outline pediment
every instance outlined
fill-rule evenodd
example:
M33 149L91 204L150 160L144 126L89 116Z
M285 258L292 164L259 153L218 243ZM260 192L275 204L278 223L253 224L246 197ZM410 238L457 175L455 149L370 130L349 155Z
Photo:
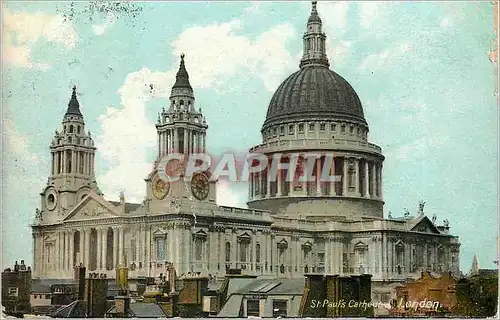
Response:
M434 224L425 216L423 216L423 217L416 221L414 225L411 229L411 231L416 232L426 233L433 234L441 234L440 232Z
M161 228L158 228L153 232L153 236L156 237L160 236L164 236L168 233L167 232L165 229Z
M354 245L354 247L355 249L360 250L367 249L368 247L368 245L361 241L360 241L358 242Z
M87 196L69 212L63 221L71 221L88 220L108 218L115 218L119 215L115 208L112 204L105 200L100 196L96 194L91 193Z

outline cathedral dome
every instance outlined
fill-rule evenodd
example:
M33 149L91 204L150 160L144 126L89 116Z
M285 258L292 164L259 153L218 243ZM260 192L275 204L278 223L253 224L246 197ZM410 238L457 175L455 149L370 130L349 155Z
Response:
M327 118L331 117L342 118L348 118L366 123L360 99L353 88L343 77L331 70L325 65L308 65L304 66L298 71L294 73L281 83L271 100L267 112L266 120L264 126L275 121L292 119L294 118L305 119L309 117L319 117Z
M267 128L277 122L323 118L328 119L337 119L358 122L362 125L368 126L364 116L362 105L356 92L345 79L335 72L329 69L330 66L326 52L326 36L322 29L322 22L316 9L316 1L313 1L311 13L307 22L307 28L303 37L304 47L303 56L299 65L301 69L291 75L281 83L270 102L263 128Z

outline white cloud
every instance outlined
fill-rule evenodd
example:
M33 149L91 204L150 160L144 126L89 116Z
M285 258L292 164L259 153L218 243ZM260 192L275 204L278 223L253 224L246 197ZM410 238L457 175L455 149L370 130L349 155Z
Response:
M77 43L78 37L74 27L71 22L65 21L63 17L59 15L52 15L40 12L35 13L17 12L13 12L3 7L3 25L2 56L4 61L17 67L39 69L45 70L50 67L46 62L37 62L32 60L31 53L31 46L41 39L61 45L68 49L73 49Z
M217 183L217 204L223 206L242 207L246 207L245 201L247 196L245 193L235 192L234 188L231 183L225 180L219 180Z
M447 17L442 18L440 22L440 26L442 29L446 29L452 26L453 25L453 21L450 16L445 16Z
M386 155L388 158L393 156L397 159L401 161L408 161L416 158L420 158L426 156L428 151L435 148L439 147L445 144L448 140L448 136L444 135L435 134L433 135L426 135L400 147Z
M347 1L330 2L324 1L319 1L317 7L318 12L323 22L323 26L327 33L334 37L345 32L346 28L347 20L347 15L349 4Z
M99 35L103 35L106 31L109 28L114 25L116 21L116 17L113 13L109 13L106 18L106 21L102 24L100 24L92 25L92 27L94 34Z
M99 149L99 156L108 164L110 169L101 176L99 180L103 192L111 197L116 197L125 186L125 193L128 200L137 201L142 200L145 193L145 186L142 179L152 170L152 163L148 162L148 149L156 147L155 129L154 122L146 117L146 107L148 102L155 98L167 98L175 75L173 71L165 72L154 72L146 68L129 74L118 92L121 98L121 108L108 107L105 113L98 118L103 133L95 139Z
M173 42L173 51L177 56L183 51L186 55L188 68L197 72L191 74L192 84L197 87L203 88L217 86L227 81L228 77L237 73L247 71L255 76L259 76L268 90L273 91L291 66L296 66L294 58L285 47L286 42L295 36L294 30L290 24L283 24L275 26L260 35L254 40L235 34L242 26L241 20L233 20L225 23L202 26L194 26L187 29Z
M140 182L152 170L152 163L148 162L148 152L156 149L156 132L153 120L146 117L146 106L153 98L168 98L179 66L176 62L172 70L165 72L154 72L145 68L127 75L125 82L118 91L121 98L121 108L108 107L105 113L98 118L103 133L96 139L100 157L108 164L109 170L98 178L102 192L114 198L125 187L125 193L128 200L139 201L143 199L145 192L145 185ZM238 19L229 22L204 26L194 26L187 29L173 42L173 53L177 56L182 52L186 54L186 66L190 75L190 81L194 88L215 88L226 82L229 77L241 73L250 73L261 78L267 89L274 90L287 72L297 65L296 61L286 49L285 44L288 39L294 36L293 28L287 24L275 26L259 35L253 40L235 34L242 24ZM236 201L237 195L233 200L227 191L222 198ZM149 86L153 84L153 91Z
M381 8L383 5L387 5L387 3L381 2L371 1L359 2L359 12L360 24L364 29L370 28L379 17L381 13Z
M390 48L388 48L380 52L368 55L364 58L359 67L359 71L372 71L380 69L392 64L397 60L401 58L412 50L412 45L408 42L402 42Z
M17 131L12 121L7 119L2 119L2 140L4 141L5 151L9 156L10 159L16 159L16 162L18 162L24 166L29 165L29 166L39 164L39 159L36 153L31 152L28 145L29 138L21 134Z

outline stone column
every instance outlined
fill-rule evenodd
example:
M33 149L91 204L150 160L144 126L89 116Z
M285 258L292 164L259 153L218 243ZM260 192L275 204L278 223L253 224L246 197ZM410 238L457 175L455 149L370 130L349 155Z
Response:
M145 242L144 246L145 252L145 267L147 270L147 274L150 275L151 267L150 268L151 260L151 229L146 227L145 230Z
M205 152L206 148L206 138L205 134L203 134L202 139L202 146L203 144L202 152Z
M226 248L225 243L226 245L225 236L225 230L226 229L222 228L217 230L220 232L218 233L219 243L219 270L223 270L225 275L226 272L225 265L225 258Z
M267 240L266 243L267 243L266 248L266 256L268 268L268 272L270 272L272 263L273 262L272 255L272 249L273 245L272 238L270 232L267 232L266 235Z
M342 179L343 185L343 191L342 195L345 196L347 196L348 186L348 160L345 156L343 159L343 175Z
M106 271L107 269L107 245L108 247L107 240L107 234L108 230L107 227L105 227L101 230L102 238L101 244L102 250L102 254L101 261L102 269Z
M330 188L330 196L332 196L336 195L335 189L336 183L334 180L333 182L329 182ZM332 157L332 161L330 169L330 174L331 176L335 176L335 157Z
M84 232L81 228L79 231L79 251L78 264L80 264L80 262L83 266L84 262Z
M282 177L281 176L282 172L279 168L278 170L276 180L277 189L277 193L276 193L275 197L281 197L282 193L281 186Z
M322 160L321 157L318 159L316 159L316 178L315 176L316 184L316 193L319 197L321 194L321 168L322 170L321 165Z
M136 239L135 246L136 244L135 252L135 256L132 257L133 261L135 262L137 267L138 267L140 259L140 252L141 246L140 248L140 243L141 225L137 226L137 227L135 239Z
M232 268L236 268L237 259L238 259L237 253L237 249L238 245L237 238L236 229L233 229L232 232L231 254L231 266Z
M173 144L174 152L179 152L178 147L179 149L178 140L178 130L177 128L173 128Z
M272 159L273 158L268 158L269 160L268 167L267 165L266 171L266 175L267 179L266 181L267 185L266 196L268 199L270 196L270 181L271 183L270 174L270 170Z
M102 257L102 228L97 226L96 231L96 270L100 270L101 269Z
M72 160L71 167L72 167L71 170L72 173L76 173L77 172L76 169L77 169L76 164L76 158L77 152L74 148L72 151L72 153L71 158L72 156L71 162Z
M251 247L252 253L251 266L251 271L252 269L253 273L256 273L256 233L254 232L252 232L252 237L251 241L252 249Z
M186 272L191 268L189 268L191 263L190 258L190 249L192 242L192 234L191 229L189 226L185 226L185 229L181 231L183 231L185 239L184 244L185 248L184 249L184 261L183 265L185 266L184 268L184 272ZM202 255L202 259L205 263L207 257L203 256Z
M116 271L116 267L119 261L118 260L118 252L119 246L118 248L119 243L118 238L118 228L116 227L112 227L113 233L113 260L112 269Z
M184 131L184 140L183 153L186 154L189 152L189 132L186 128Z
M372 189L371 196L372 198L376 198L376 193L377 195L376 188L376 164L374 161L372 164L372 170L371 181Z
M379 167L379 172L378 170L379 176L379 180L378 178L379 184L379 194L378 194L380 199L382 200L383 199L382 190L383 185L382 182L382 169L383 167L382 162Z
M359 159L355 159L355 192L356 196L360 196L360 177L359 173L360 169L359 163Z
M364 162L364 197L366 198L370 198L369 185L369 167L368 162L366 159Z
M330 266L329 262L331 259L330 247L329 245L330 241L330 237L325 237L324 242L324 272L325 274L329 274L331 270L330 271Z
M124 262L123 258L124 240L123 227L119 226L121 227L118 227L118 244L117 248L118 248L117 252L118 264L121 266L123 266L123 262Z
M71 274L73 267L75 264L74 259L73 261L74 251L74 230L70 230L69 232L68 230L69 244L69 255L68 268Z
M54 266L54 270L57 272L59 270L60 270L61 259L59 257L59 252L61 252L60 248L61 246L61 232L59 231L58 230L56 234L55 249L54 247L55 252L54 254L56 261L53 262Z
M71 263L70 262L70 258L71 260L72 256L70 253L71 246L70 245L70 231L68 230L66 231L65 232L65 253L64 270L68 272L68 271L72 270L70 268Z
M90 228L86 228L84 232L85 236L84 256L84 265L89 271L89 266L90 266L89 262L90 244L90 234L91 230Z

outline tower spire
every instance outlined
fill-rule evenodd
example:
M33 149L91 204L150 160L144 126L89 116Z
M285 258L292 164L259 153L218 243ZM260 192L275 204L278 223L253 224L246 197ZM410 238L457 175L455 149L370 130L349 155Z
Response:
M322 21L317 12L317 1L312 1L312 7L310 15L307 22L307 29L303 37L304 49L303 47L304 52L300 64L301 68L312 65L317 65L329 67L325 44L326 36L322 31Z
M192 88L189 81L189 76L185 66L184 58L185 56L183 52L180 56L181 60L180 64L179 69L176 75L176 81L172 89L177 88L186 88L192 90Z
M68 104L68 108L66 112L65 117L70 115L74 115L78 116L83 117L83 116L80 111L79 107L79 103L77 98L76 89L76 85L74 85L72 89L72 93L71 98Z

